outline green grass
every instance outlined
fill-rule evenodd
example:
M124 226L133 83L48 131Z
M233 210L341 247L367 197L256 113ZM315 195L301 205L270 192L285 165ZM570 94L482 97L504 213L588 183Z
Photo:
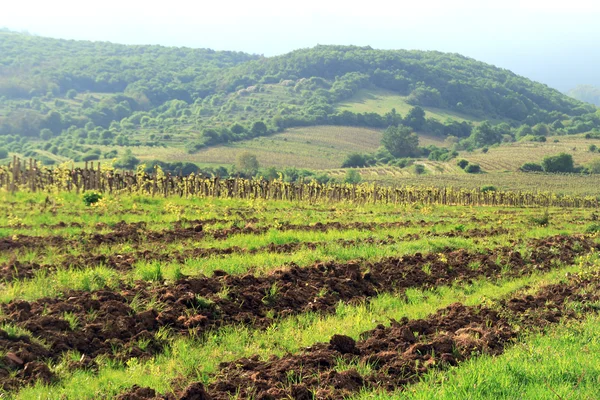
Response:
M403 96L391 91L377 88L370 89L361 89L354 96L338 105L338 109L342 110L346 110L357 113L375 113L383 115L391 111L394 107L398 113L405 117L414 106L406 102L407 96ZM431 107L423 107L426 113L426 118L433 118L443 122L449 119L461 122L465 121L478 122L478 118L448 110Z
M225 328L208 335L203 339L176 338L166 352L148 361L130 360L125 366L106 361L96 376L93 372L79 371L65 374L57 385L48 387L41 385L21 390L16 399L49 398L89 399L101 396L111 396L134 384L151 387L162 393L172 391L172 380L177 377L184 377L188 380L200 380L206 383L217 370L219 363L257 354L264 360L273 355L281 356L287 353L297 352L302 348L318 342L328 341L333 334L343 333L357 339L361 332L372 329L379 323L388 324L390 318L422 318L449 304L459 301L467 305L476 305L487 299L498 299L523 288L531 289L563 279L566 273L579 271L580 266L572 266L549 273L493 283L488 280L481 280L459 286L441 287L431 290L410 289L403 298L388 294L378 296L369 303L356 306L339 304L335 315L326 316L310 313L284 319L263 331L240 326Z
M134 195L108 195L106 205L101 208L85 207L80 194L30 193L21 192L14 195L0 193L0 233L10 237L15 234L62 235L77 240L94 231L106 233L112 228L96 228L98 223L116 223L122 219L128 222L146 221L149 230L171 229L178 219L221 219L225 221L205 227L207 231L245 225L249 217L257 217L251 225L271 227L266 233L234 235L220 241L210 238L178 240L171 243L145 242L101 245L87 248L83 245L0 251L0 263L14 260L65 265L54 272L38 272L33 279L1 283L0 302L21 299L31 300L43 297L59 297L69 289L94 290L107 285L112 288L141 279L160 285L186 274L209 274L217 268L233 274L264 274L293 262L302 267L329 260L341 262L362 259L373 262L383 257L417 253L440 252L447 247L478 251L509 245L522 252L524 246L512 244L514 240L584 232L591 223L594 210L567 209L549 209L549 226L532 225L531 217L540 217L546 209L430 206L420 204L402 205L356 205L348 203L316 204L271 201L145 197ZM148 360L131 359L122 363L99 357L100 370L97 375L89 371L69 370L67 363L81 355L64 352L51 367L61 379L50 388L40 384L17 393L15 398L110 398L134 384L151 387L164 394L174 389L173 382L211 381L221 362L256 354L265 359L272 355L282 355L330 338L334 334L345 334L357 338L360 333L392 318L419 318L458 300L469 305L481 304L528 287L533 290L543 284L563 279L565 274L579 271L588 261L562 267L549 273L499 281L482 280L429 290L409 289L404 296L381 294L367 304L339 304L334 315L308 313L278 320L262 331L248 326L231 326L210 332L202 338L176 334L163 329L155 334L169 343L165 351ZM81 270L69 268L64 261L87 250L95 254L131 256L134 252L148 250L170 254L195 248L226 248L234 246L255 249L270 244L321 242L317 249L302 248L288 255L261 251L254 254L236 253L227 256L162 262L138 260L130 272L116 271L103 267L84 266ZM373 232L354 229L331 230L327 232L300 230L281 231L276 228L286 221L304 226L318 222L367 222L375 224ZM509 228L509 234L480 238L446 238L426 235L430 230L433 234L499 226ZM138 298L132 301L132 308L139 311L150 309L160 311L164 304L156 300L144 301ZM54 224L60 221L82 223L82 228L51 229L39 227L41 223ZM67 313L63 317L74 330L86 323L87 319ZM276 285L267 289L263 302L268 304L278 297L281 288ZM385 239L389 236L397 239L396 243L385 245L361 242L370 238ZM385 228L377 223L418 221L405 228ZM14 219L35 227L14 229L6 225ZM338 366L340 370L355 367L368 371L369 365L351 365L346 363ZM41 208L47 195L56 204L55 209ZM341 246L338 239L359 240L356 246ZM419 239L398 240L415 233L422 235ZM200 304L210 305L210 300L199 298ZM422 220L428 223L423 228L417 222ZM227 298L226 288L218 295Z

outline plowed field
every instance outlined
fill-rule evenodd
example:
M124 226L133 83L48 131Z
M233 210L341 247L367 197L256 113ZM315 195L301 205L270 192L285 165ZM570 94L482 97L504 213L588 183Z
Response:
M506 354L534 337L550 335L568 324L583 324L600 310L599 222L595 210L438 207L419 205L392 205L362 206L254 201L145 198L137 196L106 197L94 206L85 206L80 196L72 195L0 194L0 393L7 398L231 399L295 399L384 398L412 393L410 387L427 382L434 388L470 363L489 357L502 363ZM583 376L572 390L585 397L596 393ZM539 392L560 395L562 389L543 384ZM487 397L473 388L472 397Z

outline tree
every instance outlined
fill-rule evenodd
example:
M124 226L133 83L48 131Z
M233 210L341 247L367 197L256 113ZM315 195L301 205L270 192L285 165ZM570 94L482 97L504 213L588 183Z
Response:
M260 166L258 161L255 155L249 152L243 152L237 156L236 162L236 166L239 171L250 175L254 175L258 170Z
M484 121L481 125L477 126L473 131L470 137L473 144L477 147L481 147L493 144L502 142L502 133L493 127L488 121Z
M532 128L533 134L539 136L547 136L550 132L550 131L547 125L542 123L539 123Z
M73 89L69 89L66 94L66 98L70 99L74 99L77 95L77 91Z
M266 135L267 131L267 127L265 123L262 121L257 121L255 122L254 122L251 128L251 132L253 136L262 136Z
M59 112L55 111L50 111L46 116L43 121L43 126L51 130L54 134L59 135L62 130L63 125L62 120L62 116Z
M553 173L560 172L572 172L574 169L574 163L572 155L565 153L561 153L553 156L548 156L543 159L542 163L542 167L545 172Z
M0 159L2 159L7 158L9 154L7 150L4 148L0 148Z
M359 153L350 153L346 158L342 164L342 168L347 168L364 167L367 165L367 161L366 157Z
M425 112L421 107L417 106L412 108L409 112L404 121L404 124L412 128L416 131L422 130L426 123Z
M357 170L353 169L351 169L347 171L344 179L344 183L356 184L360 183L362 179L360 174Z
M118 159L114 162L114 167L119 168L132 170L133 169L139 164L140 160L133 155L131 150L127 149L123 155Z
M50 129L46 128L45 128L40 131L40 138L43 140L48 140L52 138L54 136L52 131Z
M384 132L381 141L382 145L395 157L399 158L404 157L412 157L417 155L418 153L419 138L410 128L402 126L394 127L396 126L389 126Z

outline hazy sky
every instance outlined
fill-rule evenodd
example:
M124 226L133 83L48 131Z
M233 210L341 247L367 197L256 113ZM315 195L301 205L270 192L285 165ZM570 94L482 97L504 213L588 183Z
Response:
M101 40L130 44L156 44L245 51L269 56L319 44L354 44L386 49L418 49L456 52L509 69L562 90L584 83L600 85L600 4L595 0L496 1L477 0L353 1L304 0L299 2L267 0L243 1L204 1L104 0L100 2L87 2L79 0L27 0L15 1L5 0L0 9L0 26L46 36L71 39Z

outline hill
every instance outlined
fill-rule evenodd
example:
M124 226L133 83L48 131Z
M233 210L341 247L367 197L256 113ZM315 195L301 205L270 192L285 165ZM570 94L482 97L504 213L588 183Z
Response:
M600 124L595 108L510 72L460 55L428 51L383 50L352 46L318 46L271 58L235 52L155 46L131 46L108 43L58 40L10 32L0 32L0 147L22 156L39 158L47 164L65 159L80 161L99 159L107 151L109 159L130 149L143 158L152 152L170 162L173 155L219 153L205 149L220 146L238 147L232 144L279 133L288 128L330 125L383 129L391 125L404 124L423 134L467 138L482 121L504 122L501 134L514 134L511 130L521 125L552 124L554 132L576 133L589 131ZM417 124L410 112L420 107L424 109L424 119ZM353 151L364 151L359 144Z
M600 106L600 88L592 85L580 85L575 88L569 91L568 95L578 100L596 105L596 106Z

